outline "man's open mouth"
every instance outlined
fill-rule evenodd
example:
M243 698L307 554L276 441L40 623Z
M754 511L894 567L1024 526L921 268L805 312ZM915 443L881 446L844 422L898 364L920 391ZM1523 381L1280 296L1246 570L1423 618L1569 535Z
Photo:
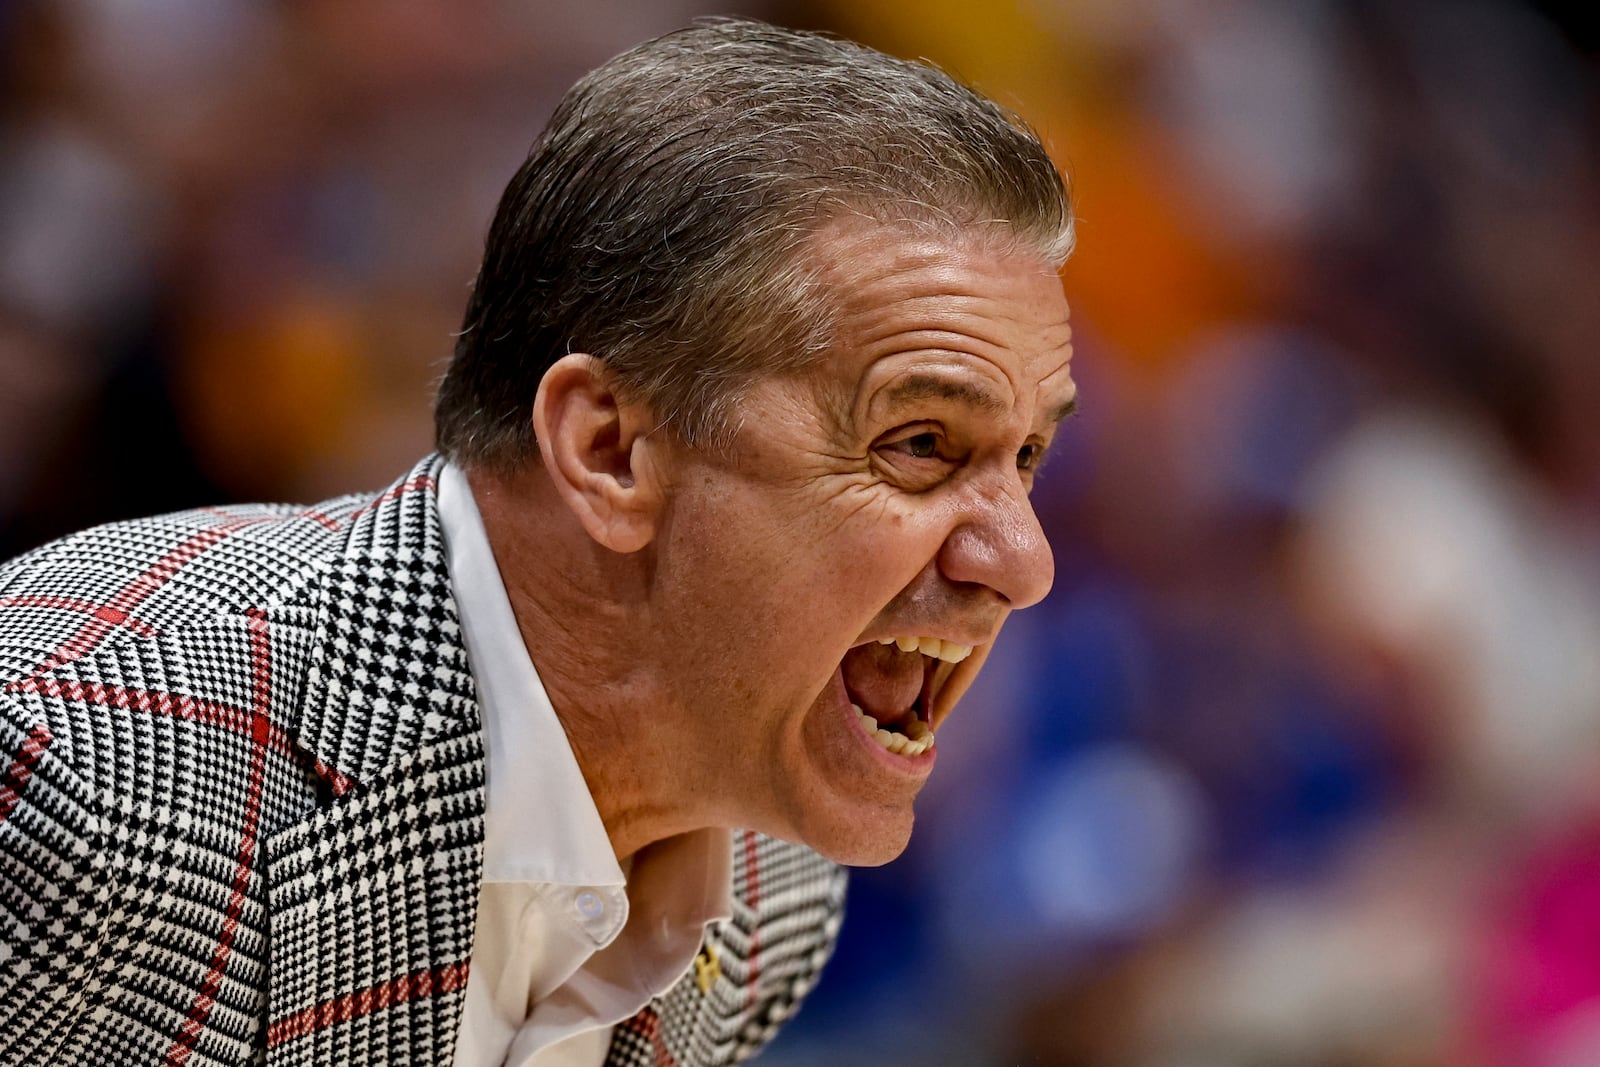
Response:
M880 638L852 648L841 662L841 676L853 707L872 736L888 751L908 756L919 756L934 746L935 738L930 724L934 698L959 662L971 655L972 647L932 637L906 635Z

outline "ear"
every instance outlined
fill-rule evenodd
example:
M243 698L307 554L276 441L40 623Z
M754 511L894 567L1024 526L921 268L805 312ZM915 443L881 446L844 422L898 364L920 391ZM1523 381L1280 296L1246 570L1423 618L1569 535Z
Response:
M565 502L595 542L622 554L641 550L654 539L664 495L661 473L655 463L655 448L648 436L654 424L648 406L621 398L615 390L612 375L601 361L587 354L568 354L552 365L542 378L532 409L534 429L545 469Z

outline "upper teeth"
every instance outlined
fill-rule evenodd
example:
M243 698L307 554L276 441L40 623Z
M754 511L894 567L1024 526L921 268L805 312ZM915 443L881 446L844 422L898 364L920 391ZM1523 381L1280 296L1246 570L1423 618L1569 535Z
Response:
M894 636L878 638L878 643L885 645L894 644L903 652L919 651L925 655L953 663L959 663L971 654L973 647L928 636Z

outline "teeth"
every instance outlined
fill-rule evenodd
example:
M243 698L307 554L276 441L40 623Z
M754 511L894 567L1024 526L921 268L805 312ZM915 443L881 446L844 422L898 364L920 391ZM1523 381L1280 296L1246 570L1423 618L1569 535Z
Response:
M868 731L887 751L908 756L918 756L934 747L935 739L934 733L925 722L916 719L908 725L906 734L897 733L883 728L859 706L852 703L852 707Z
M895 645L900 651L907 652L917 651L924 655L952 663L959 663L972 654L973 647L928 636L879 637L876 642L882 645Z
M953 663L958 663L969 657L973 650L972 646L959 645L946 641L941 652L941 659Z

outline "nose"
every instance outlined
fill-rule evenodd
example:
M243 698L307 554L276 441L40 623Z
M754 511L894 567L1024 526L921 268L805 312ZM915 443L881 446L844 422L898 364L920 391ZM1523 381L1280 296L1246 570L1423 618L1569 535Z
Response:
M1037 604L1050 591L1054 575L1053 554L1023 486L1015 478L976 491L964 506L961 519L941 547L938 567L949 581L979 585L993 590L1014 610Z

